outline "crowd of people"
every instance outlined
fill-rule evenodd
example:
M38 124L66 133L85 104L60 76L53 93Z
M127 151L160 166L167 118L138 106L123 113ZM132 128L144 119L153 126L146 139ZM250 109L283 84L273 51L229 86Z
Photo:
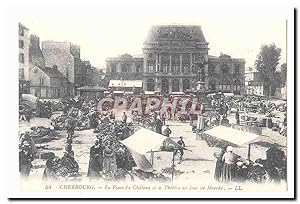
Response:
M114 111L108 108L103 112L97 112L97 99L88 101L80 97L77 99L65 99L60 102L60 108L63 113L59 116L52 119L52 123L56 129L67 129L67 135L64 157L60 158L56 156L50 158L46 161L46 165L43 176L44 179L58 179L61 177L74 177L79 176L79 166L74 155L72 147L75 131L87 129L93 129L97 136L94 144L90 149L90 156L87 176L92 180L101 178L106 179L124 178L125 174L136 165L128 149L120 142L130 136L140 127L144 127L149 129L168 138L172 136L172 131L166 123L166 120L179 119L180 115L173 114L169 111L163 114L158 111L151 110L149 115L138 115L133 111L130 116L133 121L128 121L129 115L124 111L120 120L117 120ZM239 180L250 177L249 171L254 165L258 170L258 166L262 167L261 160L256 161L248 164L241 163L233 152L233 148L229 146L226 150L216 156L217 160L215 174L216 181L229 182ZM217 99L213 98L211 104L218 125L230 126L228 115L232 107L238 104L235 114L235 120L237 125L241 123L240 111L250 108L243 102L239 103L235 100L231 99ZM20 172L23 177L28 177L36 151L34 143L28 134L21 135L19 150ZM185 144L183 137L179 137L177 143L181 148L176 149L175 154L180 153L180 161L183 159ZM204 116L206 112L204 105L200 103L201 116ZM270 109L268 105L260 105L259 107L266 112ZM187 115L192 126L195 119L192 115ZM287 122L285 118L282 126L286 128ZM266 172L266 177L270 178L272 174ZM48 102L42 106L51 107ZM245 171L247 169L247 176L243 175ZM244 101L251 104L254 101ZM209 127L204 125L203 127Z
M234 153L234 148L231 146L227 146L226 150L221 148L221 151L214 154L216 158L216 162L215 171L214 177L216 181L225 183L232 182L245 182L247 181L255 183L262 183L273 182L278 183L282 180L286 180L286 157L283 151L278 148L276 144L267 150L267 158L264 160L260 158L256 159L255 161L251 161L243 158Z

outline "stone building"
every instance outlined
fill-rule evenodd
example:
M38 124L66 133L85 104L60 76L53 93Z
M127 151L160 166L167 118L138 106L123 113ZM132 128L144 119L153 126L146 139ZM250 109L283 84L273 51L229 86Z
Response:
M264 87L262 82L259 76L259 72L251 69L251 71L247 71L245 74L245 93L247 94L254 95L258 95L263 96L264 94Z
M69 81L61 74L56 65L53 65L55 66L51 68L49 67L43 67L43 68L36 66L32 67L31 72L30 70L31 77L32 75L30 93L35 96L42 98L62 98L68 95L67 90Z
M69 95L76 95L76 88L83 86L81 79L81 67L82 65L80 57L80 48L78 45L74 45L69 42L61 42L47 41L43 41L42 44L42 50L45 60L45 67L53 67L55 64L58 68L59 72L70 82L70 86L68 87L68 91Z
M45 61L44 56L40 47L40 40L38 36L34 35L30 35L29 55L29 57L30 71L33 67L37 66L43 68L45 67Z
M20 23L19 24L19 70L19 94L25 93L29 93L30 88L30 84L29 79L30 78L29 67L29 29Z
M208 57L208 70L206 84L206 88L211 91L216 91L229 92L237 94L245 93L245 59L232 58L228 55L221 53L219 57L211 56Z
M153 26L149 32L143 47L143 56L136 58L126 54L116 58L107 58L106 69L107 77L111 80L121 79L122 80L142 80L144 91L150 93L173 94L182 94L189 91L196 92L208 92L219 91L240 93L244 93L244 84L245 60L232 58L230 56L222 54L218 57L208 55L208 43L205 38L202 30L200 26L181 25L167 25L165 26Z

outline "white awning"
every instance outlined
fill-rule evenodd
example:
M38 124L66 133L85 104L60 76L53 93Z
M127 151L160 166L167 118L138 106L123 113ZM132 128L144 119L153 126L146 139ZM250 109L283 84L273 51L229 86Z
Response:
M125 92L125 94L133 94L133 92Z
M224 96L227 97L234 96L234 93L224 93Z
M123 94L125 92L123 91L113 91L113 93L118 94Z
M156 93L153 91L145 91L145 95L154 95Z
M245 145L255 141L256 140L261 136L256 134L255 134L239 130L228 127L222 126L218 126L211 129L204 132L204 133L217 138L231 143L240 146L245 146Z
M137 164L138 168L144 171L152 171L153 167L147 159L144 154L152 150L155 151L159 150L161 145L163 144L163 142L166 138L166 137L162 135L144 128L141 128L132 135L126 139L120 142L124 144L128 149L131 153L136 164Z
M142 88L143 84L143 81L141 80L110 80L109 85L109 87L116 87L131 88L135 87L138 88Z
M172 92L173 95L183 95L185 93L183 92Z
M120 142L122 143L126 146L138 153L140 154L144 154L149 151L153 150L159 150L159 149L166 137L162 135L147 129L143 128L141 128L132 135L126 139Z

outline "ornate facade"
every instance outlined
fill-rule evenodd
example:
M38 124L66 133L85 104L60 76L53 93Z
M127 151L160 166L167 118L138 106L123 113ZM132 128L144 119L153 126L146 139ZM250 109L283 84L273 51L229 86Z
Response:
M206 42L204 35L200 26L188 26L168 25L166 26L153 26L149 32L143 47L143 56L139 58L135 58L123 55L123 60L120 58L108 58L106 72L109 79L139 79L143 81L143 87L144 91L161 93L162 94L171 94L182 93L186 91L198 91L202 92L219 91L242 93L244 89L244 83L245 61L242 59L234 59L227 55L220 55L220 57L208 56L208 42ZM142 63L142 69L136 70L136 66L141 66ZM124 68L127 62L129 68Z

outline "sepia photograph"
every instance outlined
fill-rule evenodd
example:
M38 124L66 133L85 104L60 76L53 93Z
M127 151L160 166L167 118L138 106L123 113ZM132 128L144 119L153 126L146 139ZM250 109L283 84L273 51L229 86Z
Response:
M220 4L215 11L211 5L203 13L194 12L204 9L199 6L170 7L166 4L158 5L139 5L127 4L116 6L102 4L99 8L79 6L63 14L66 5L35 8L31 6L27 15L20 14L13 19L17 47L13 54L17 56L14 69L17 76L18 92L14 92L17 104L13 109L18 113L16 135L10 134L15 144L9 147L13 154L17 170L15 188L24 195L33 195L43 193L65 192L66 197L72 197L72 193L95 193L94 198L134 197L134 193L144 193L136 197L160 197L159 192L174 197L213 198L220 197L243 198L243 192L255 199L255 193L266 193L257 197L272 198L272 193L278 196L287 197L284 193L293 192L294 176L294 90L293 48L293 26L294 8L283 9L282 13L275 12L280 8L274 8L270 15L264 15L262 7L249 13L246 7L242 7L234 14L235 8L231 7L228 16ZM182 9L184 13L176 12Z

